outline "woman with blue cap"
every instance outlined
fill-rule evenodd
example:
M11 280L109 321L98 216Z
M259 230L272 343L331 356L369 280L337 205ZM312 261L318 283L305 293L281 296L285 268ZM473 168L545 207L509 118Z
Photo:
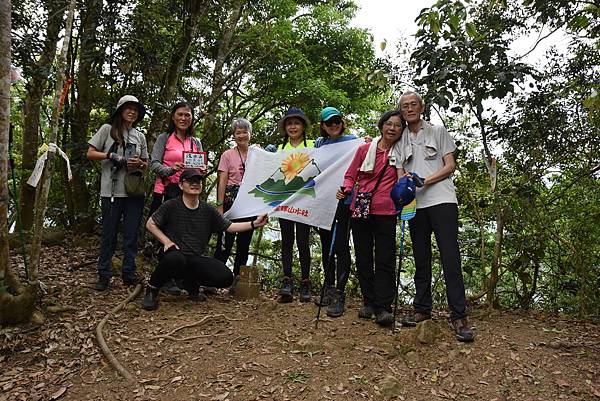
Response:
M102 234L98 264L99 281L94 285L96 290L104 291L108 289L112 275L111 261L117 242L117 233L119 222L123 219L123 249L122 278L125 285L137 284L140 280L136 272L135 258L137 254L138 233L144 205L144 194L132 193L126 185L127 176L136 173L141 176L140 172L148 168L148 156L146 138L135 126L144 118L145 109L135 96L127 95L120 98L108 124L104 124L88 142L87 159L101 161L101 180Z
M331 317L337 317L342 316L345 310L345 289L349 276L351 261L350 248L348 240L349 228L349 211L348 206L342 198L338 203L336 214L335 240L332 236L334 227L328 230L319 228L324 274L324 295L315 299L315 303L327 307L326 314ZM320 114L320 131L321 135L315 142L314 147L317 148L359 138L354 135L345 133L346 129L346 122L341 112L333 107L325 107ZM332 240L334 241L332 254L330 254Z

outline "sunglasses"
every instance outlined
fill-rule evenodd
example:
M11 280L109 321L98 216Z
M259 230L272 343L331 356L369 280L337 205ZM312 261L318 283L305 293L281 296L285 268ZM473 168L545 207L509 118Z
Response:
M343 120L342 119L340 116L334 116L323 123L328 127L330 127L335 124L336 125L337 125L341 124Z

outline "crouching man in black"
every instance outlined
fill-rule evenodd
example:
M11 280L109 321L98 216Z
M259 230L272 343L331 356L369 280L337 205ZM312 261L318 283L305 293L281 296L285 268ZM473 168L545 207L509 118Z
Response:
M222 216L216 209L198 198L202 188L202 174L199 170L192 169L183 171L179 180L179 185L182 190L182 196L165 202L148 220L146 227L163 245L163 251L158 264L149 281L141 307L146 310L155 310L158 306L158 295L160 287L173 278L182 278L190 299L200 301L204 297L200 292L200 286L223 288L229 287L233 281L233 274L225 264L216 259L206 256L206 248L212 233L225 231L235 233L249 230L264 226L267 222L267 214L261 215L255 221L233 223Z

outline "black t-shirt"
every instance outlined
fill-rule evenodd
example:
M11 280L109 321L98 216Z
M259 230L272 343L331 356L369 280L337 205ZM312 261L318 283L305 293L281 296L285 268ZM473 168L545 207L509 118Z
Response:
M231 222L225 218L214 208L201 200L196 209L189 209L184 203L181 197L165 202L151 217L156 224L167 237L177 245L182 253L187 256L204 256L206 253L206 249L212 233L221 232L229 228Z

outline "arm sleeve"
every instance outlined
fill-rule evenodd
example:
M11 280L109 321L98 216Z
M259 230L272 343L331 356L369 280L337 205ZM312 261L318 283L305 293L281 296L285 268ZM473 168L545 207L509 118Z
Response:
M366 144L359 147L355 154L353 159L348 168L344 176L344 181L343 185L346 191L351 190L355 183L358 177L358 173L359 169L362 164L366 154L369 144Z
M213 206L207 205L208 210L211 215L211 232L215 233L222 232L228 229L232 222L221 215Z
M150 169L156 174L162 176L170 176L174 174L173 168L164 165L162 162L167 141L169 134L164 133L159 136L154 144L151 155Z
M144 159L148 159L148 154L147 143L146 138L144 134L138 131L140 136L141 149L140 150L140 158Z
M105 149L107 139L110 133L111 126L107 124L103 124L100 128L92 137L87 143L92 146L99 151L105 152L109 149Z
M162 204L154 213L150 218L154 221L157 226L162 229L168 221L168 217L170 214L174 204L178 199L173 199Z
M439 150L442 156L442 157L449 153L455 152L456 148L455 143L453 139L447 131L445 127L439 125L436 129L438 136L438 142Z
M229 171L229 163L228 150L226 150L221 156L218 166L217 171L225 172L228 173Z

